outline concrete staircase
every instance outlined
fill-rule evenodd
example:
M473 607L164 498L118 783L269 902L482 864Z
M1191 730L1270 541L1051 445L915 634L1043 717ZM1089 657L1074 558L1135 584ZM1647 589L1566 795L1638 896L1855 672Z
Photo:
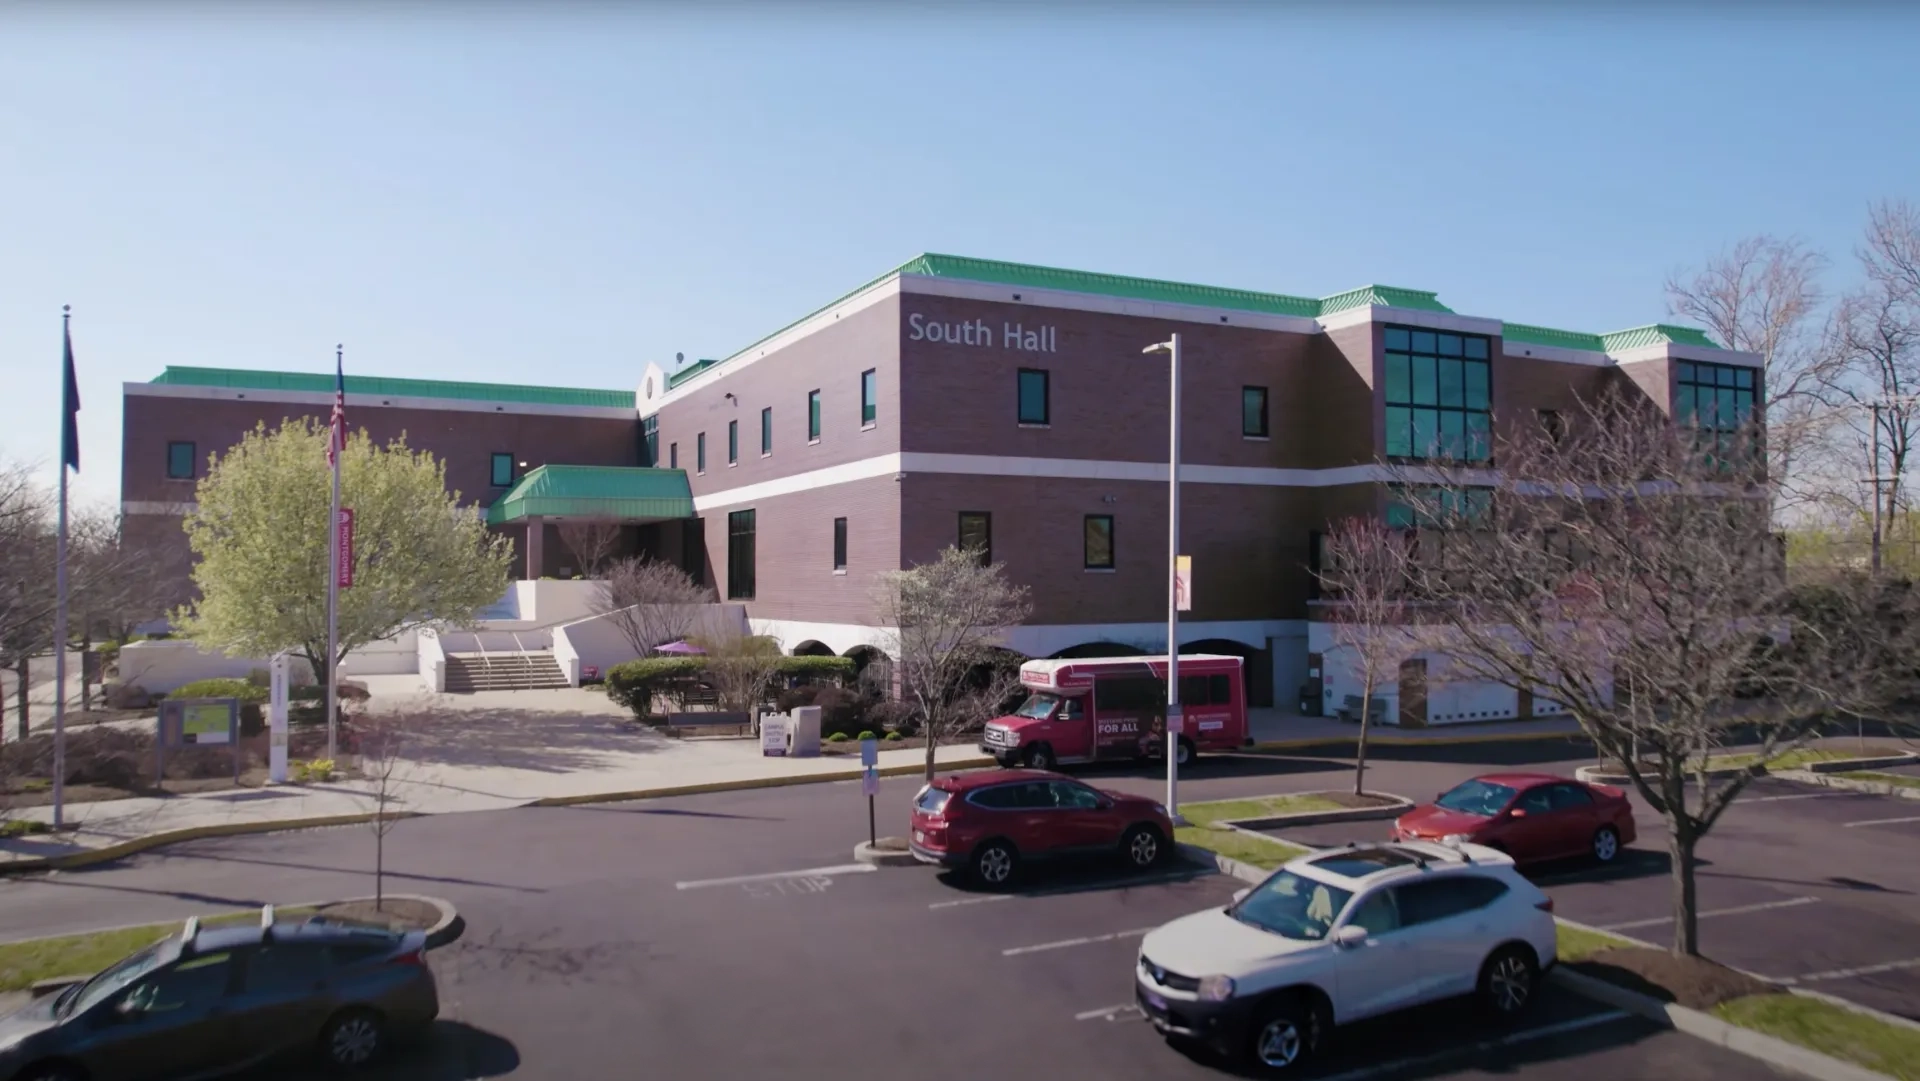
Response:
M470 693L478 691L566 688L569 684L551 650L537 650L524 653L506 653L500 652L447 654L446 691L450 693Z

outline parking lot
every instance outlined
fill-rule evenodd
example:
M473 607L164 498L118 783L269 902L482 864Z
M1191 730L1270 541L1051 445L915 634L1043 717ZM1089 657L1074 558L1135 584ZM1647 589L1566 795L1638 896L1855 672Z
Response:
M1226 901L1240 882L1186 867L1143 879L1098 866L1038 876L1013 896L977 893L925 867L871 870L849 862L851 843L865 833L865 804L854 785L821 785L613 805L447 816L405 822L388 837L389 888L450 897L470 920L466 938L436 955L445 1015L431 1041L383 1071L391 1079L563 1078L659 1074L680 1078L798 1077L939 1079L1100 1077L1120 1080L1231 1077L1221 1064L1168 1046L1132 1008L1132 965L1141 934L1171 918ZM1350 1079L1502 1077L1539 1081L1606 1076L1676 1079L1768 1076L1755 1061L1556 991L1513 1029L1487 1029L1468 1010L1443 1007L1344 1031L1311 1076ZM0 934L64 924L81 927L205 911L213 907L365 893L373 839L366 830L347 828L186 844L99 870L0 883ZM1218 778L1193 782L1190 798L1226 794L1246 779L1226 768ZM885 781L879 805L903 810L917 783ZM1142 775L1110 778L1117 787L1152 783Z
M1753 783L1699 846L1698 898L1702 952L1719 961L1760 975L1850 999L1889 1013L1920 1020L1920 802L1765 779ZM1562 917L1664 945L1672 935L1669 860L1659 819L1635 801L1640 837L1610 868L1555 864L1529 870L1532 878L1552 894ZM1308 845L1382 838L1385 822L1272 831Z

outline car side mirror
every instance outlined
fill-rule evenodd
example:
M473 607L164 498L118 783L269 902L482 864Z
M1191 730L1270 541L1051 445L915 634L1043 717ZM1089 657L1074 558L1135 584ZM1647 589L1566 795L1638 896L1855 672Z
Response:
M1237 904L1249 896L1251 892L1251 888L1241 888L1233 893L1232 898L1233 902Z
M1352 948L1363 944L1369 937L1368 931L1364 927L1353 924L1348 924L1340 927L1333 932L1332 938L1335 945L1344 948Z

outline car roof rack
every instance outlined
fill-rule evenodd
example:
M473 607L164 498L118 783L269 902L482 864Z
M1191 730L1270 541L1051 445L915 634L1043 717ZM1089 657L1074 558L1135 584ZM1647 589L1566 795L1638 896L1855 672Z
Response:
M182 942L183 950L189 951L193 949L200 927L199 917L189 917L185 923L182 934Z
M271 939L276 921L274 905L268 904L261 907L260 927L263 941Z

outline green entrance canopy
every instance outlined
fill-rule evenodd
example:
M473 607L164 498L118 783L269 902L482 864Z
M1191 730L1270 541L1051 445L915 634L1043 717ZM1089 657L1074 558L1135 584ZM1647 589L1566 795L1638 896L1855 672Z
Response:
M544 465L529 472L488 509L487 523L496 526L532 517L597 519L627 522L645 522L689 518L694 513L688 480L683 470L631 467Z

